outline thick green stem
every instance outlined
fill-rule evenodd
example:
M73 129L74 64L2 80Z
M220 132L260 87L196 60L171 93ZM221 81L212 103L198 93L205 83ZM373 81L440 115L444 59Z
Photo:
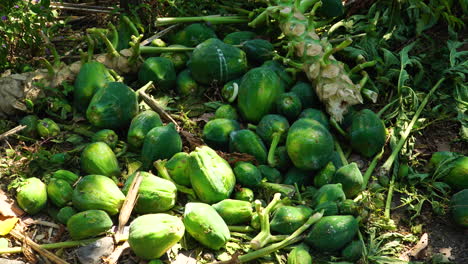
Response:
M86 37L85 37L88 43L87 59L86 62L90 62L92 59L94 54L95 42L88 33L87 35L86 33Z
M365 62L357 65L349 71L349 74L352 74L360 71L364 69L365 68L372 67L376 65L376 61L374 59L373 61Z
M139 33L134 23L126 16L122 16L122 21L126 24L127 24L130 29L132 35L138 36L139 34Z
M47 60L45 58L41 58L41 60L47 69L48 71L49 76L52 78L55 74L55 70L51 63Z
M335 146L335 148L338 153L343 164L344 165L348 165L348 162L344 154L340 144L339 143L337 139L334 140Z
M349 136L347 134L336 121L335 119L331 118L330 117L330 122L333 127L343 136L345 137Z
M250 226L228 226L229 230L232 232L237 232L248 233L256 231L255 229Z
M421 113L424 109L430 98L434 92L438 89L441 84L445 79L446 78L443 78L439 80L429 92L421 103L413 117L411 121L406 129L403 133L395 149L394 149L389 157L385 162L381 168L382 172L386 174L389 172L396 158L399 154L401 149L405 143L414 125L417 121L418 120Z
M165 162L167 161L161 160L156 160L153 165L156 167L156 168L160 177L170 181L174 183L178 191L188 194L191 198L195 199L196 196L193 190L184 186L178 184L174 182L174 181L170 176L165 167Z
M388 109L394 104L399 101L399 98L398 98L394 100L383 107L377 114L377 116L381 117L384 112Z
M248 129L254 131L256 130L257 126L249 123L247 126Z
M337 52L345 48L351 44L352 43L352 39L348 38L346 39L335 47L333 48L327 49L325 53L323 55L321 59L323 64L328 64L329 62L329 58L332 54Z
M213 24L221 24L242 23L246 23L249 21L248 17L242 16L227 16L213 15L211 16L189 17L173 17L157 18L155 22L156 26L160 26L181 23L207 22Z
M118 33L116 27L112 24L114 23L109 22L108 25L108 26L110 29L110 41L114 47L115 48L117 48L118 44Z
M267 159L268 163L271 167L275 167L276 163L275 158L275 151L283 133L281 132L277 132L273 134L272 141L269 150Z
M87 31L88 33L93 34L99 37L105 44L107 48L109 54L114 57L119 57L120 55L111 42L103 32L102 30L94 28L91 28L87 29Z
M250 15L251 13L251 11L244 9L241 8L228 6L220 4L214 4L217 6L221 8L225 8L223 9L234 11L239 13L242 14Z
M366 171L364 175L363 176L363 181L362 190L366 189L367 187L368 182L379 160L381 159L384 152L384 151L383 147L382 150L377 154L374 157Z
M96 241L101 238L93 238L91 239L80 240L74 241L68 241L56 243L45 244L39 245L41 248L49 250L51 249L66 248L81 246L83 246L87 244L89 244ZM24 250L23 249L22 247L12 247L8 248L0 248L0 255L3 254L9 254L20 253Z
M296 4L296 8L302 13L304 13L312 7L313 8L321 0L297 0L295 6ZM313 9L311 12L315 12Z
M315 223L321 219L323 215L323 211L316 213L309 218L305 223L292 234L286 238L282 241L274 244L272 244L266 247L239 257L238 260L240 263L251 261L258 258L268 255L289 245L295 243L299 241L304 237L300 236Z
M119 141L118 144L120 147L121 145L120 151L115 154L116 158L118 158L127 152L128 148L128 147L127 143L123 141Z
M260 208L260 211L257 212L260 220L261 230L259 234L249 243L253 249L258 249L264 247L265 245L274 241L278 241L277 238L271 235L270 230L269 216L271 212L281 200L281 193L276 193L271 201L266 208ZM257 201L256 202L258 205Z

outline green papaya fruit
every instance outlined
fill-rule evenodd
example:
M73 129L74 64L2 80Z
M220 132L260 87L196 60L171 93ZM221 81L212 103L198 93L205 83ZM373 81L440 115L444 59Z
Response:
M298 187L311 185L313 181L312 173L309 171L299 169L295 167L291 167L286 173L284 177L283 184L292 185L296 184L299 186Z
M263 39L254 39L250 40L246 40L246 41L242 43L242 50L246 53L248 61L251 63L255 63L260 64L264 63L264 62L272 59L274 54L274 48L272 44L268 41Z
M21 125L27 126L21 132L21 134L28 137L33 138L37 137L38 133L37 129L37 125L39 120L37 116L35 115L28 115L24 117L19 121L20 126Z
M46 118L45 119L39 120L37 124L37 129L38 133L40 136L45 138L50 137L54 137L58 135L61 131L60 127L58 126L56 122L55 123L52 119Z
M221 119L223 118L225 119L238 120L239 117L238 116L237 110L232 106L228 104L226 104L221 106L216 110L215 114L215 118L217 119Z
M47 189L45 184L39 179L35 177L31 177L22 182L17 190L16 200L21 208L22 209L29 214L33 215L45 208L47 201Z
M257 167L260 172L261 172L262 178L266 178L268 182L275 183L279 183L283 182L283 177L280 172L276 169L268 166L266 165L260 165Z
M256 36L257 35L253 32L249 31L236 31L238 32L233 32L226 35L223 40L224 43L232 45L239 45L248 40L254 39Z
M48 197L52 202L54 204L58 207L63 207L68 204L71 200L72 199L73 189L71 185L66 181L61 179L56 179L52 178L52 179L47 185L47 193Z
M140 216L131 222L128 241L131 249L138 257L149 260L150 259L155 259L159 258L178 242L182 239L185 229L183 222L176 216L161 213L157 214L149 214Z
M203 129L203 140L211 147L216 149L225 150L229 147L229 136L232 131L240 130L240 125L236 120L228 119L213 119L206 124Z
M468 228L468 189L463 189L465 190L460 191L453 195L450 202L450 206L452 218L456 224L464 228Z
M97 132L92 136L91 141L94 142L103 142L107 144L111 149L114 149L116 146L118 141L118 137L116 133L112 130L108 129L104 129Z
M267 151L265 146L258 135L251 131L246 129L237 130L230 133L229 138L230 138L229 145L230 152L234 152L245 153L249 154L255 157L257 161L261 164L265 164L267 160Z
M343 201L338 203L339 213L342 215L355 215L355 216L359 213L359 209L358 205L355 201L350 199L347 199Z
M116 81L115 80L106 67L102 64L96 61L91 61L82 65L74 83L74 93L73 97L74 101L74 107L80 112L85 112L93 96L97 91L105 86L110 82Z
M236 191L235 192L234 197L236 200L240 200L249 202L253 202L254 200L254 193L251 189L244 187Z
M301 205L297 206L282 206L275 210L273 214L272 221L271 219L270 226L271 230L277 233L287 235L291 234L304 224L308 219L312 215L313 211L311 208Z
M182 45L189 47L194 47L203 42L211 38L217 38L216 34L212 28L205 24L198 23L194 23L187 26L183 29L174 34L169 37L171 43Z
M79 176L71 171L61 169L56 171L52 174L52 178L65 180L66 181L71 185L73 185L79 178Z
M351 127L349 129L348 133L351 145L353 149L365 157L370 158L381 150L385 143L386 135L385 128L381 119L372 111L368 109L364 109L353 115Z
M301 101L302 106L304 109L311 108L316 108L320 107L320 101L313 88L310 84L310 83L298 81L291 89L291 92L295 93L299 98Z
M326 114L322 111L317 109L311 108L306 108L308 109L304 109L300 114L298 118L309 118L319 122L320 123L327 129L329 130L330 128L329 119Z
M233 191L236 179L234 174L228 162L221 157L212 149L207 146L196 147L196 150L190 153L190 176L191 184L198 198L205 203L215 203L228 198Z
M281 80L275 73L273 70L267 67L259 67L251 70L245 74L239 87L238 98L238 108L240 113L245 120L249 122L256 123L265 115L274 111L275 106L275 102L280 95L284 92L284 88L281 84Z
M443 162L450 158L454 158L460 155L454 152L446 151L440 151L438 152L434 152L431 157L427 165L427 167L429 170L433 170L437 168Z
M121 191L113 180L108 177L100 175L87 175L80 180L75 187L72 197L72 202L74 207L81 211L94 209L106 211L110 215L114 215L118 213L125 199L125 195Z
M451 186L454 190L458 190L467 189L468 187L468 156L462 156L464 157L460 157L448 164L451 168L448 173L447 173L443 179L444 182Z
M177 196L177 189L174 183L168 180L156 176L147 172L139 172L142 177L143 177L138 191L138 197L134 209L135 212L141 214L158 213L168 211L175 205ZM122 190L122 191L126 196L133 180L137 173L134 173L128 177Z
M223 88L221 90L221 96L229 103L233 103L237 98L239 90L239 87L242 80L242 78L237 78L235 79L230 81L224 84Z
M322 187L323 185L331 183L333 179L334 174L335 176L336 169L332 161L329 161L326 166L321 169L314 177L313 182L314 180L314 186L318 188Z
M190 70L186 69L182 71L177 75L176 84L177 93L181 96L184 97L198 94L199 90L199 86L198 84L192 76Z
M246 54L240 49L231 45L223 43L221 40L214 38L210 38L196 46L192 53L191 59L188 64L188 68L190 69L193 78L198 82L202 84L209 85L213 83L217 83L221 84L239 77L246 72L248 68Z
M288 255L287 262L287 264L312 264L312 257L309 252L309 248L304 244L300 244L300 245L294 247Z
M176 71L173 62L169 59L161 57L150 57L145 60L141 66L138 73L138 79L141 84L145 84L151 81L159 88L163 90L170 90L175 88L176 80Z
M105 211L99 210L88 210L76 214L70 217L67 223L67 228L73 240L79 240L83 239L97 236L109 230L113 226L113 222L109 216Z
M218 213L222 217L226 224L231 225L236 225L250 222L253 212L252 204L250 202L239 200L230 199L226 199L212 205L212 206Z
M67 206L62 208L58 211L58 212L56 217L59 222L66 225L70 217L76 214L77 213L75 209L73 207Z
M177 72L180 71L186 67L186 63L187 63L189 59L189 55L185 52L174 52L170 51L172 52L164 52L160 54L160 57L168 59L173 62L174 68ZM169 48L186 48L185 46L175 44L177 45L170 45Z
M283 92L289 90L292 85L294 81L292 77L288 72L284 66L282 64L275 60L270 60L265 62L264 62L261 67L264 67L269 69L273 71L280 79L280 85Z
M89 144L83 151L81 155L81 166L82 170L88 174L93 174L104 175L109 177L114 176L118 176L121 174L117 159L114 153L110 147L106 143L102 142L95 142Z
M288 155L286 146L280 146L275 150L274 157L274 167L281 171L286 171L290 166L291 168L292 164L291 160Z
M327 129L317 121L310 119L299 119L290 127L286 141L286 146L288 154L295 166L300 169L318 170L324 166L329 162L334 149L334 144L333 137Z
M318 204L315 208L315 212L316 210L318 212L323 210L323 216L337 215L339 214L339 210L338 206L336 202L329 201Z
M356 241L351 241L341 252L342 257L346 260L355 263L363 256L363 245L361 241L355 240Z
M182 140L173 123L171 123L165 126L156 127L150 130L146 135L143 144L142 153L141 151L143 166L144 169L149 169L154 161L161 159L169 159L175 154L182 150Z
M93 96L86 112L86 116L89 122L93 125L100 128L116 129L127 126L138 111L138 102L136 93L128 86L120 82L110 82L104 87L98 90Z
M256 133L264 142L270 146L267 159L270 166L276 166L274 156L277 147L279 143L284 143L289 128L289 124L286 118L280 115L272 114L264 115L256 127Z
M321 187L317 192L311 203L311 207L315 207L320 204L326 202L341 202L345 200L346 196L340 183L336 184L326 184Z
M300 99L295 93L289 92L288 93L284 93L279 96L275 102L276 106L276 109L278 113L284 116L289 120L292 121L296 120L299 115L301 112L302 108L302 104Z
M321 251L330 252L336 251L341 249L352 240L358 231L358 227L359 227L357 219L352 216L346 215L347 216L339 215L334 216L327 216L323 217L313 226L311 230L307 235L305 241L308 244L312 246L316 249Z
M165 166L171 178L178 184L189 187L191 183L190 182L190 154L183 152L179 152L174 155L171 159L166 162Z
M183 222L188 233L204 246L213 250L217 250L224 246L230 238L230 233L228 227L222 218L212 206L202 203L187 203L185 207L183 218Z
M131 122L130 125L127 136L127 141L130 147L136 150L140 150L142 146L146 135L152 128L163 126L163 124L160 118L159 114L151 110L148 110L141 112L134 117Z
M236 178L236 182L240 183L242 186L251 187L256 187L261 184L262 179L262 175L261 173L256 166L250 163L246 162L237 162L233 170Z
M361 190L363 186L363 177L356 163L353 162L338 169L332 179L332 183L341 183L344 192L347 198L354 198Z

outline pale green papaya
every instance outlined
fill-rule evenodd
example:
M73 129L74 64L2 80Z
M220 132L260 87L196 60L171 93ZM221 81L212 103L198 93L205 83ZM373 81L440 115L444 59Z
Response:
M109 230L113 225L113 223L109 216L105 211L99 210L88 210L76 214L70 217L67 223L67 228L73 240L79 240L83 239L97 236Z
M88 174L93 174L104 175L109 177L114 176L120 176L120 170L117 159L114 153L110 147L106 143L102 142L95 142L89 144L83 151L81 155L81 167L84 172Z
M22 182L17 190L17 194L16 198L19 205L25 212L32 215L37 213L42 210L46 206L47 200L47 189L45 184L39 179L35 177L31 177Z

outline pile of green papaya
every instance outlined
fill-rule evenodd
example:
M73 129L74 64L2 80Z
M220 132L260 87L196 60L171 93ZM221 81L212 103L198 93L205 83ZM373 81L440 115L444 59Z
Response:
M291 236L318 212L321 218L307 230L303 240L293 246L287 255L288 263L311 263L315 255L329 254L343 261L357 262L363 254L363 245L357 236L363 211L356 197L367 187L360 166L346 160L351 152L370 159L382 150L386 141L386 130L380 117L369 109L351 110L340 125L329 118L310 83L299 74L293 78L284 65L273 59L275 55L273 44L251 31L238 31L222 36L206 24L191 24L163 40L176 47L195 47L191 52L167 52L145 59L139 70L136 83L143 85L152 80L158 90L177 95L181 98L201 95L210 87L215 87L225 103L216 109L212 119L202 125L200 136L206 144L189 150L174 123L164 123L159 114L141 106L136 90L113 76L105 66L95 61L84 63L75 81L73 98L75 111L83 116L92 127L89 143L80 150L79 167L57 170L46 179L27 178L17 190L18 205L31 215L44 211L66 226L71 238L79 240L106 234L118 223L118 215L133 181L138 174L142 177L130 224L128 242L133 252L144 260L160 259L183 238L211 251L222 251L238 230L262 234L251 241L252 250L265 246L275 239ZM451 187L461 191L452 197L452 211L456 223L468 227L467 194L468 158L447 153L433 156L433 167L450 158L451 169L444 176ZM50 138L62 134L60 126L51 119L27 116L20 122L27 126L22 134L32 137ZM225 160L219 152L241 153L251 161ZM273 205L269 203L277 192L282 199ZM137 163L137 168L127 168L129 158ZM125 152L116 146L125 144ZM341 145L349 151L344 154Z

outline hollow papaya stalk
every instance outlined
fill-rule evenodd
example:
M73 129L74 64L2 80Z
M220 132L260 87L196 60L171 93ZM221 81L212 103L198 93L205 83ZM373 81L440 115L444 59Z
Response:
M273 17L279 22L279 26L285 36L289 40L288 47L289 51L284 62L297 68L301 68L306 74L308 78L314 85L317 94L326 107L327 111L334 120L341 121L345 112L346 114L348 107L364 102L361 93L361 89L367 80L367 75L364 76L361 82L354 84L345 70L343 63L336 60L332 54L344 48L350 44L351 40L347 39L337 46L333 48L329 41L320 38L315 32L316 23L314 20L314 15L315 11L321 4L320 0L275 0L273 1L264 1L270 5L259 16L249 23L250 26L255 27L267 21L267 17ZM294 55L301 63L295 62L290 59ZM306 18L305 13L310 9L313 9ZM360 69L369 65L364 65L355 69Z

